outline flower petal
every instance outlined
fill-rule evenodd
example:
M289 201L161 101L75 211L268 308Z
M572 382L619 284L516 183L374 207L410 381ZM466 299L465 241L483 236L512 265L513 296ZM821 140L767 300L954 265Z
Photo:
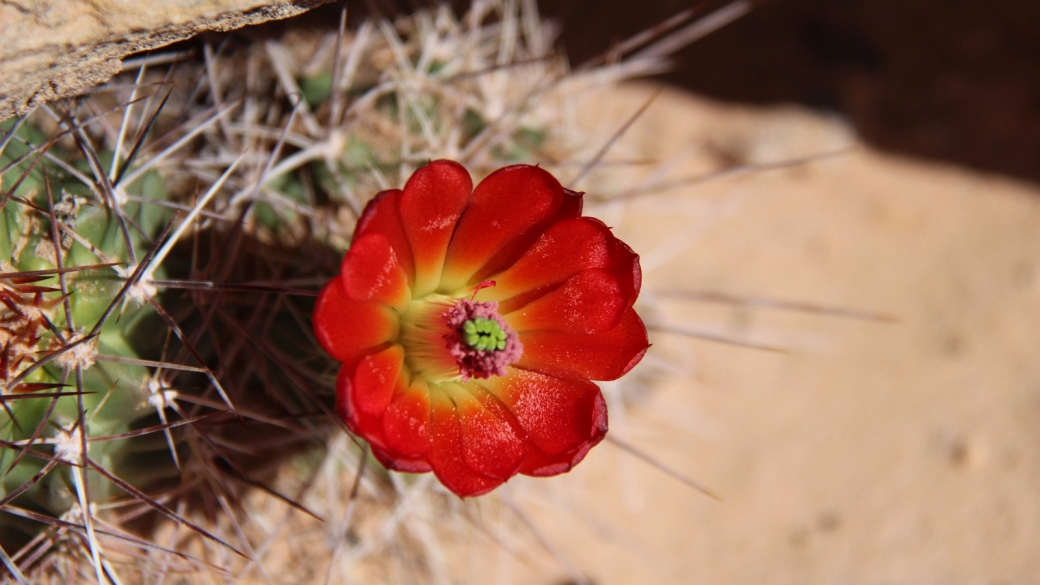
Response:
M353 404L363 413L373 416L382 416L393 397L398 378L401 373L404 357L404 348L398 343L380 352L368 355L361 359L353 376Z
M540 289L559 283L584 270L595 268L609 269L618 274L620 280L624 275L633 276L633 265L638 265L638 257L612 234L609 227L599 220L591 217L579 217L561 221L553 225L511 266L504 271L489 277L496 282L496 286L480 291L481 300L504 300L533 290ZM627 287L638 291L639 283L635 282Z
M561 206L558 211L556 221L580 217L583 210L583 198L585 193L572 190L565 187L563 189L566 196L563 201Z
M403 385L404 376L398 382L398 388L393 400L387 407L383 416L383 431L387 444L397 452L410 457L421 457L426 455L431 447L431 419L429 391L428 385L421 376L413 376L408 386Z
M617 326L605 333L589 334L547 330L527 331L518 334L523 347L523 353L516 365L550 374L578 377L601 381L616 380L633 368L640 360L649 346L646 328L634 309L629 308Z
M353 375L352 369L344 365L339 370L336 383L336 409L339 416L347 425L351 432L366 439L375 448L385 448L385 442L383 438L381 421L379 417L367 414L358 408L355 400L356 396L354 385L352 381Z
M531 246L544 231L547 227L559 222L580 217L583 204L583 193L574 192L564 188L564 196L560 205L552 215L518 237L499 248L483 267L470 278L469 284L473 285L489 279L490 275L499 273L515 263Z
M595 445L601 441L604 435L599 435L598 437L582 444L577 448L559 455L551 456L536 449L532 449L520 470L522 474L530 476L543 477L558 475L567 472L579 463ZM606 412L605 402L601 396L602 412Z
M557 180L541 168L528 165L514 165L497 170L479 183L475 189L470 204L461 218L448 250L440 291L449 293L463 287L484 266L496 256L511 256L510 262L523 252L555 216L568 197ZM518 240L523 249L513 250L513 243Z
M402 226L399 208L402 192L398 189L379 192L366 206L356 225L352 241L355 242L367 235L377 233L381 234L388 239L391 247L394 251L398 262L408 277L410 284L414 278L414 262L410 244Z
M373 456L386 468L394 471L410 473L421 473L430 472L432 468L428 461L423 457L412 458L403 456L380 448L370 443Z
M503 315L512 328L517 332L544 329L590 334L608 331L617 325L634 300L624 289L625 282L607 270L596 268L581 272L566 281L560 286L521 308ZM513 308L504 303L499 309L505 312Z
M399 324L397 313L390 307L379 303L354 301L348 297L341 279L337 278L327 283L320 293L313 313L313 325L315 336L324 349L336 360L352 365L368 349L390 341L398 336Z
M438 160L416 171L407 182L400 200L400 215L403 228L411 245L415 264L414 296L418 298L435 290L440 280L446 252L457 222L469 200L472 189L472 180L464 167L452 161Z
M352 246L347 252L341 265L340 275L348 295L352 299L358 301L372 301L390 305L402 312L406 310L411 300L411 294L406 273L400 264L388 238L382 233L374 232L354 239Z
M488 492L504 482L503 479L492 478L476 472L466 463L461 419L456 404L442 388L431 387L430 397L431 401L432 447L428 457L434 473L445 487L461 497L477 496Z
M429 462L423 457L399 452L395 449L399 444L395 437L385 436L383 430L386 425L386 416L381 417L368 414L358 407L358 394L353 380L355 375L348 367L342 366L337 377L336 392L336 405L337 413L346 424L352 433L366 440L373 454L386 468L403 472L419 473L432 471ZM395 403L391 403L388 411L393 408Z
M552 456L567 454L599 442L607 430L607 418L605 405L599 388L588 380L558 377L517 368L510 368L507 376L481 380L480 384L503 402L512 412L532 443L545 454Z
M516 474L527 454L527 446L509 423L487 408L484 404L471 394L467 387L456 384L442 384L441 386L456 404L462 429L463 451L467 465L473 470L481 474L504 481Z

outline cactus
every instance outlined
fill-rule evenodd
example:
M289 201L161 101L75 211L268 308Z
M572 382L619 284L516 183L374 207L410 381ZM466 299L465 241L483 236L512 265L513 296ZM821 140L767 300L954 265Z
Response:
M107 89L83 100L45 109L1 126L3 192L0 261L7 361L0 430L0 559L12 575L104 581L171 571L254 571L272 545L268 519L288 508L324 518L318 546L335 550L327 575L355 573L367 559L393 554L419 582L446 572L431 544L445 514L472 518L470 510L427 479L393 474L368 459L331 412L336 365L315 343L308 320L319 285L335 273L365 199L402 181L431 158L458 158L479 177L507 163L526 162L559 167L565 180L583 177L602 154L600 144L566 123L567 94L662 70L663 56L604 64L573 75L553 48L532 2L480 2L461 20L444 7L397 21L371 20L357 28L243 44L232 38L218 54L201 45L200 58L159 69L145 57ZM166 516L152 545L128 531L134 520Z
M10 121L0 126L8 141L0 159L5 197L0 214L0 302L0 334L3 345L0 366L5 416L0 416L0 469L0 499L6 506L0 513L0 547L16 552L76 508L110 500L120 490L102 474L86 472L92 462L106 469L121 470L123 462L136 445L133 441L96 439L114 438L131 430L148 412L148 369L143 367L140 337L155 316L150 306L126 294L126 267L133 257L144 257L169 214L164 209L132 201L118 207L106 204L91 189L96 183L83 181L91 172L84 158L73 161L34 125ZM165 183L154 171L136 180L125 192L152 198L165 198ZM141 486L153 479L142 470L128 475L130 483ZM107 168L104 157L95 162Z

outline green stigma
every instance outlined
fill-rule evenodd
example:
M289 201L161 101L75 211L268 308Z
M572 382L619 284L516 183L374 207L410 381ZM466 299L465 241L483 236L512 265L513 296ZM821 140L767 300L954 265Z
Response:
M462 338L468 346L478 351L500 351L505 348L507 335L498 322L492 319L477 317L462 323Z

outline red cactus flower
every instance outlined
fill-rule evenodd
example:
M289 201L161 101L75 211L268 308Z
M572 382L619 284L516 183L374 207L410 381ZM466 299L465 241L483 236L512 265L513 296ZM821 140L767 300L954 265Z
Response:
M614 380L629 371L649 348L645 327L632 307L641 286L638 256L597 219L581 216L582 195L565 189L548 172L535 166L517 165L497 170L473 189L469 173L458 163L441 160L415 171L403 190L382 191L365 207L338 276L324 286L314 310L314 331L322 346L342 364L336 383L337 411L353 432L367 440L375 456L389 469L407 472L433 472L446 487L461 497L485 494L515 475L548 476L569 471L606 435L607 411L601 392L590 380Z

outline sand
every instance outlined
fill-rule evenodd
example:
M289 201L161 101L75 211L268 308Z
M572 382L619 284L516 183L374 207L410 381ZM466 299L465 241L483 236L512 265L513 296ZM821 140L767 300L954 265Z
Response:
M673 365L675 372L657 378L639 403L612 412L612 432L721 496L717 502L606 443L555 488L566 514L536 498L520 501L548 542L579 574L598 584L663 583L1007 584L1040 582L1040 231L1040 187L932 162L893 157L860 145L843 121L795 108L754 109L720 105L668 89L654 103L610 156L666 160L679 154L672 177L690 176L733 163L763 163L853 148L825 160L665 191L599 211L644 258L646 290L657 293L654 317L665 326L693 328L744 341L787 348L784 352L752 349L654 331L650 357ZM714 291L759 299L779 299L886 314L893 320L861 319L791 310L666 299L661 292ZM579 117L622 120L647 99L652 87L636 86L592 100ZM557 562L548 574L504 572L499 582L565 583L569 573ZM581 186L595 193L596 177Z

